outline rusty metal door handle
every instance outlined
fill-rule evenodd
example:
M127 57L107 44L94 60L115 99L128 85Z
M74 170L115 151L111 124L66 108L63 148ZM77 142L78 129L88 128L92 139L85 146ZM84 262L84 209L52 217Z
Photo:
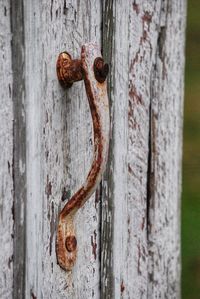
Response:
M71 56L66 52L61 53L58 58L57 65L57 74L59 81L63 87L71 87L74 81L84 80L88 100L93 121L94 141L94 156L93 161L85 182L79 190L74 194L61 211L59 215L59 220L57 233L56 248L57 259L60 266L65 270L71 270L75 262L77 254L77 242L73 222L75 214L80 207L84 204L95 191L100 181L105 168L107 159L109 142L109 108L106 79L108 72L108 64L105 64L97 44L89 43L82 46L81 56L81 60L72 60Z

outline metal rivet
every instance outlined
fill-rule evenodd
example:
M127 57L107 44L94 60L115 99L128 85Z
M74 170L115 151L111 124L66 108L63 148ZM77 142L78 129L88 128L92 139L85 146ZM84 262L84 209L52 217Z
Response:
M105 64L103 58L99 57L97 57L94 62L94 72L96 80L100 83L103 83L105 81L109 71L109 66L106 62Z
M67 252L71 252L75 250L77 246L77 241L75 236L68 236L65 241L65 245L67 250L69 251Z

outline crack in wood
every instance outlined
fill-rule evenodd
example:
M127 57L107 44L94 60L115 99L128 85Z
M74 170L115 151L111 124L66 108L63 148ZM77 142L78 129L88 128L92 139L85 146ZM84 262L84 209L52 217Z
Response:
M11 1L11 25L12 39L11 43L12 51L12 59L13 81L12 92L13 100L14 120L13 124L14 128L13 145L13 159L12 166L14 190L14 203L13 207L14 227L14 258L13 273L14 278L13 285L13 299L20 299L25 298L25 252L26 254L25 245L26 223L25 217L26 209L26 133L25 106L24 102L25 88L24 67L25 63L24 50L25 52L24 39L24 9L22 0L18 0L14 1Z
M102 184L102 200L101 204L102 206L101 210L102 214L101 219L102 224L101 227L101 267L100 271L101 279L101 298L105 298L109 299L114 298L114 293L113 262L113 251L112 247L113 241L113 214L114 212L112 203L114 186L112 168L113 170L113 144L114 140L113 133L113 114L112 109L113 105L112 90L114 82L113 73L114 75L114 67L112 64L112 60L114 43L113 39L114 29L114 0L109 0L107 1L103 1L102 18L102 49L104 60L109 64L110 70L107 81L108 83L108 94L110 109L110 117L111 121L110 128L110 141L107 165L107 167L103 177Z

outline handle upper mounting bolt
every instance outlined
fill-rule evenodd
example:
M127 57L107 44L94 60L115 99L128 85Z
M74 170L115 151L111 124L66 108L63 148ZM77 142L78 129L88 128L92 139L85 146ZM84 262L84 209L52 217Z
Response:
M94 62L94 72L96 80L100 83L103 83L105 81L109 71L109 66L106 62L105 64L103 58L99 57L97 57Z

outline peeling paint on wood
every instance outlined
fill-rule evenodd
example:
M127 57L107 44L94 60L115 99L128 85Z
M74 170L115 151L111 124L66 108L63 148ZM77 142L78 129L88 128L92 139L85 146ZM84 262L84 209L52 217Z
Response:
M3 153L0 159L0 219L0 257L1 261L0 298L58 298L77 299L100 298L104 299L122 298L127 299L150 298L180 298L180 202L183 87L185 14L186 1L153 0L111 1L73 1L69 0L33 1L11 1L12 10L8 1L1 0L0 21L1 32L0 39L0 81L1 85L0 120L1 125L0 144ZM110 74L108 80L108 89L111 112L110 150L107 171L97 192L76 215L75 224L80 249L75 267L67 274L57 264L55 248L57 217L62 208L83 182L91 164L93 151L93 133L91 117L83 83L75 84L67 93L59 86L56 73L56 62L59 52L66 51L78 58L82 44L92 41L101 44L105 61L110 64ZM23 202L26 197L27 222L24 228ZM11 52L11 28L14 33L13 42L18 48L15 58L14 45ZM26 269L26 276L17 277L20 268L24 271L24 261ZM10 17L20 14L11 27ZM25 71L23 75L23 60L25 59ZM26 230L25 249L23 238ZM21 241L16 243L18 235Z
M151 121L150 144L151 158L149 170L149 190L148 199L149 203L148 222L148 298L180 298L180 201L181 179L182 136L183 104L184 47L186 4L187 2L180 0L175 2L166 1L162 3L161 11L162 11L159 23L157 47L151 74Z
M58 81L56 71L56 63L59 52L68 51L75 58L79 58L82 45L90 41L100 44L101 9L99 0L91 3L87 1L59 1L24 1L26 56L27 123L27 220L27 247L26 264L27 268L26 277L26 298L30 297L30 289L37 298L83 298L87 299L92 297L99 298L99 255L100 251L99 244L99 204L95 205L94 195L77 213L75 219L75 226L79 249L75 267L67 274L57 264L55 247L57 224L59 212L66 203L65 198L73 195L82 184L88 172L93 156L93 137L91 116L83 82L73 85L69 91L63 90ZM97 235L96 240L97 246L95 259L90 237L96 229ZM64 188L67 195L63 197Z
M158 267L154 266L151 250L155 250L151 243L152 233L149 224L154 227L163 223L159 218L160 224L151 216L155 206L151 207L152 200L149 191L149 184L155 189L155 184L159 186L160 178L166 175L161 166L159 166L160 177L158 177L159 182L151 180L149 174L151 170L150 166L155 154L150 148L160 142L154 135L156 119L152 125L153 117L152 112L155 99L152 90L155 83L153 73L158 61L157 55L163 58L164 47L163 42L167 33L162 24L164 16L167 17L167 1L133 1L132 4L124 1L111 2L105 1L104 13L106 17L103 37L105 52L112 53L112 72L114 76L110 82L112 106L111 111L112 143L112 153L109 165L113 172L112 179L113 183L108 185L109 197L103 193L103 201L109 198L110 216L108 223L103 217L102 229L108 233L112 232L108 239L102 238L103 254L106 258L102 262L102 298L151 298L164 296L169 280L165 274L170 269L165 266L160 276ZM178 76L181 84L176 88L177 110L163 110L163 119L160 121L170 135L170 130L166 122L168 118L177 121L177 130L174 134L174 140L179 143L181 149L180 141L182 122L181 114L183 94L182 80L184 61L179 59L173 66L176 71L175 64L179 70L176 74L171 67L170 78ZM157 246L169 238L172 242L179 230L178 203L180 195L180 150L173 148L176 153L176 166L172 180L172 184L176 183L177 192L173 198L174 206L171 206L173 216L166 228L173 233L163 238L161 233L153 245ZM180 28L176 27L177 37L174 44L177 50L177 57L183 57L184 26ZM181 6L173 5L171 12L179 24L185 20L184 8L185 4ZM174 262L171 267L177 277L175 284L180 287L179 270L180 261L176 258L177 267ZM156 267L156 277L160 277L160 283L158 289L156 285L159 281L150 281L154 267ZM162 64L162 81L166 81L167 59ZM157 105L162 108L163 92L156 95ZM178 257L180 253L179 240L177 236L177 243L174 247L174 254ZM158 215L165 218L165 208L157 206ZM166 255L164 250L160 258L155 252L156 261L160 260L162 265L162 260ZM105 40L110 31L114 32L114 42L110 39ZM178 298L180 293L177 286L173 294L174 298ZM157 200L165 196L167 205L168 197L159 192ZM172 35L172 24L168 28L168 36ZM171 78L170 83L166 83L169 89L173 81ZM171 49L169 40L167 46ZM120 296L120 289L124 290ZM171 57L175 58L170 51ZM175 180L178 175L179 181ZM165 95L169 94L165 91ZM103 215L107 213L103 211Z
M129 40L131 40L129 55L129 89L128 112L128 145L127 162L128 166L127 181L127 220L127 229L129 233L127 244L127 251L128 257L126 261L126 266L127 270L124 282L127 286L125 291L128 298L147 298L148 276L147 268L148 262L147 225L147 221L146 217L147 213L147 178L148 162L149 140L149 123L150 89L150 75L155 53L157 37L157 31L156 29L160 12L160 1L138 1L136 10L134 6L130 11ZM135 281L131 285L130 276Z
M12 81L11 47L10 3L7 1L1 0L0 17L0 148L1 152L0 157L0 298L5 299L12 298L13 286L13 216L14 218L13 211L13 171L12 167L13 163L13 130Z

